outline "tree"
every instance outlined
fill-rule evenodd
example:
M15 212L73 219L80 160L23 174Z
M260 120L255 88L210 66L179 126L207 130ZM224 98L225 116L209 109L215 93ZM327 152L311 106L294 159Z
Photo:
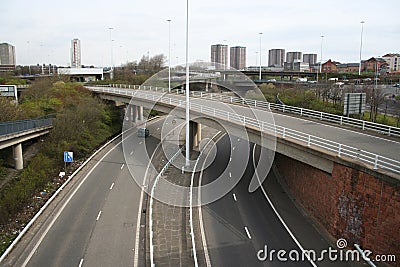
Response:
M370 119L374 122L375 122L378 114L378 109L381 104L384 103L385 100L383 91L378 89L374 87L376 86L367 85L363 87L363 91L366 93L367 103L369 104L370 108Z
M160 71L164 68L165 58L166 57L162 54L158 54L160 55L156 55L151 58L148 58L150 57L144 55L138 64L138 71L142 73L152 74L156 73Z
M21 110L15 103L13 98L5 97L0 97L0 105L1 109L0 116L0 122L12 121L16 120L21 119L22 114Z

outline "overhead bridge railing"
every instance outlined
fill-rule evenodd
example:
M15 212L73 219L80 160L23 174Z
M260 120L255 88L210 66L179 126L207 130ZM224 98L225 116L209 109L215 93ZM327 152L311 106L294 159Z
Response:
M301 116L346 126L358 128L363 130L367 130L390 136L400 137L400 128L398 127L381 124L357 119L323 112L281 104L274 103L258 100L247 99L233 96L229 96L221 94L209 93L205 92L193 91L191 93L192 96L238 104L273 110L285 113L289 113ZM102 85L103 87L124 88L129 89L150 90L155 91L168 92L168 88L149 86L116 84L111 84L109 85ZM181 94L185 94L185 90L173 90L174 93Z
M284 139L289 138L309 147L322 148L334 154L339 157L347 157L369 165L374 169L381 169L400 174L400 161L389 158L373 153L353 147L315 136L285 127L279 126L268 122L257 120L253 118L222 110L212 107L195 103L190 103L190 110L199 112L205 115L209 115L219 120L224 120L241 125L254 128L260 131L275 135ZM109 94L115 94L123 96L139 98L160 103L185 107L185 101L181 99L177 99L168 94L162 95L157 95L141 91L137 91L126 89L103 88L99 87L90 89L93 91Z
M40 118L28 120L24 120L5 122L0 122L0 136L4 136L9 135L20 133L27 131L29 131L40 128L53 126L52 125L54 117L55 116L46 116Z

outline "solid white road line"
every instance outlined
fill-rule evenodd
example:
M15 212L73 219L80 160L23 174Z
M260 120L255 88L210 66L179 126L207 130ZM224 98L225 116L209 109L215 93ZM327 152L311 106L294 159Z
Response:
M83 257L80 261L79 266L77 267L82 267L83 263L83 259L84 261Z
M144 189L148 186L146 184L145 186L146 180L147 179L143 179L143 182L141 188L141 192L140 196L138 213L137 218L136 232L135 241L135 246L134 250L135 252L134 257L134 261L133 266L136 267L138 266L139 252L139 241L141 221L142 212L143 198L145 191ZM166 118L162 117L159 117L151 121L151 124L153 124L158 121L159 121ZM150 164L155 154L153 153L150 159ZM149 168L146 168L145 178L146 176L147 178L147 172ZM138 144L142 144L142 140L141 142Z
M280 215L270 199L261 183L261 182L258 176L257 172L255 172L257 178L260 184L260 187L266 199L273 210L277 217L280 221L292 239L300 249L306 256L308 260L313 267L318 267L310 257L309 254L305 253L305 251L301 244L300 243L296 238L290 229L286 224L283 219ZM254 168L256 168L255 163L255 152L256 144L254 144L253 151L253 162Z
M96 219L97 222L99 220L102 213L102 211L99 211L98 215Z
M233 193L233 197L235 202L237 201L237 198L235 193Z
M110 187L110 190L112 190L114 186L114 182L113 182Z
M203 245L203 249L205 258L206 264L207 267L211 267L211 262L207 245L207 241L206 240L204 226L202 212L202 205L198 206L199 221L201 236ZM203 165L200 172L199 179L199 186L201 186L202 182L203 170L204 172L205 167L204 167L210 154L210 151L206 156L205 161L204 159ZM198 203L201 203L201 193L199 190L198 199ZM220 135L220 131L210 139L213 140L219 133ZM218 140L214 141L216 143L225 135L221 135L221 136Z
M251 236L247 227L246 226L244 227L247 235L250 240L251 238Z
M122 164L121 168L120 169L122 170L124 168L125 164L126 163Z
M69 197L53 218L53 219L41 236L40 238L24 262L21 267L25 267L28 263L47 234L67 205L82 185L91 174L94 170L104 159L112 151L122 143L122 141L119 141L116 145L107 152L93 167L82 180Z

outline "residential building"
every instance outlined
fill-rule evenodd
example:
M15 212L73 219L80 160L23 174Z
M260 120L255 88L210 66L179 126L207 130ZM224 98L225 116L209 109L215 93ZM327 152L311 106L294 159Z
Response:
M226 45L221 44L211 45L211 62L213 63L217 63L223 65L225 69L227 65L228 67L228 46Z
M7 43L1 43L0 46L0 71L13 71L15 68L16 64L15 47Z
M400 73L400 54L396 54L391 53L387 54L382 57L386 62L388 65L388 72L391 73Z
M346 73L355 73L359 71L359 63L345 63L341 64L336 65L338 73L339 72Z
M288 63L301 62L302 60L302 52L287 52L286 55L286 61L284 61Z
M364 61L362 65L362 70L365 71L371 71L373 72L377 70L382 70L380 69L385 68L389 65L388 64L383 58L378 58L372 57L369 59Z
M81 60L81 44L79 39L76 38L71 41L71 67L74 68L81 68L82 65Z
M330 58L328 61L322 64L322 67L321 72L329 72L327 73L332 72L336 72L338 71L337 66L338 65L341 63L333 61Z
M284 66L285 58L285 49L271 49L270 51L269 49L268 66L273 67L282 67Z
M311 65L316 64L317 60L317 54L303 54L303 62L308 63Z
M235 46L230 48L230 67L231 67L238 70L242 70L246 68L246 47L239 46Z

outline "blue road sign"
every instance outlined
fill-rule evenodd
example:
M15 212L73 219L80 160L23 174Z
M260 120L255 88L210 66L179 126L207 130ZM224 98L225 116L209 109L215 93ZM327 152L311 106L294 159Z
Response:
M73 162L73 152L64 152L64 162Z

